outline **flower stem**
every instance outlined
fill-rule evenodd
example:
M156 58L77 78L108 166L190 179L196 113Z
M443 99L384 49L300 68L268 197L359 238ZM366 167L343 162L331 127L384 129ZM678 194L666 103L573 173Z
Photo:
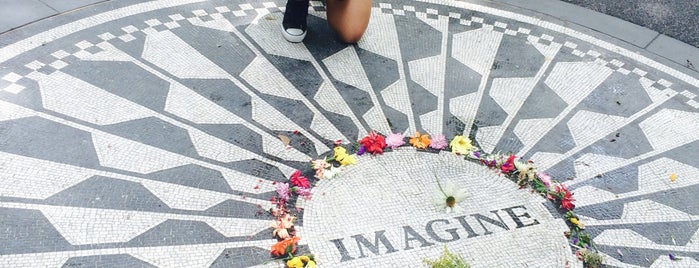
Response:
M438 187L440 191L440 192L446 196L446 194L443 189L439 180L439 179L434 171L433 172L433 176L435 177Z

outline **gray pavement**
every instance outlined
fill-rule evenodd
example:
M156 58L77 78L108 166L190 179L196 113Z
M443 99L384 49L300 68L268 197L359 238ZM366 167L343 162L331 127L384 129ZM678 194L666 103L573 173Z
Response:
M647 28L652 29L662 34L694 46L699 48L699 24L696 22L699 17L699 1L675 0L645 0L623 1L585 0L563 0L566 2L588 8L598 12L622 19Z
M533 161L539 170L551 175L573 191L577 213L609 267L697 267L699 263L699 134L699 73L685 62L699 62L697 48L629 22L558 1L535 0L467 1L375 1L368 32L357 45L340 44L326 26L324 6L312 1L308 38L302 44L285 43L278 32L284 1L204 0L106 1L63 14L88 2L71 2L72 6L26 1L36 6L2 14L20 28L0 34L0 245L0 267L280 267L270 256L272 217L264 213L279 186L297 169L312 178L309 160L330 156L336 139L348 146L373 130L383 133L467 135L485 152L510 152ZM313 180L313 199L295 201L300 253L315 253L320 267L403 267L437 256L445 243L475 267L531 266L538 267L581 267L562 231L568 230L559 208L475 162L467 162L448 152L436 153L401 147L382 156L362 156L333 180ZM468 189L460 214L444 214L429 202L434 176Z

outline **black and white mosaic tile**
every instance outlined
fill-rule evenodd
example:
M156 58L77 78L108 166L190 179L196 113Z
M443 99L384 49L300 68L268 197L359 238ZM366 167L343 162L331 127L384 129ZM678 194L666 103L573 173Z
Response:
M511 152L533 159L541 169L566 182L577 198L577 209L609 267L698 267L699 259L699 79L612 43L548 20L468 1L375 1L368 30L357 45L339 44L326 26L323 4L312 0L307 41L298 45L285 42L279 33L284 1L252 2L237 0L163 0L122 2L113 10L109 4L43 21L29 31L10 32L12 43L0 48L0 238L0 267L124 266L187 267L278 266L267 253L272 243L269 217L256 212L270 208L275 185L297 169L307 171L310 160L329 153L335 140L355 141L370 131L468 135L486 152ZM298 221L302 247L315 253L321 266L409 266L438 253L444 243L465 256L473 267L525 266L558 267L578 264L561 234L565 227L559 215L544 208L546 202L473 163L454 161L452 155L421 153L406 148L377 158L363 157L337 179L319 182ZM448 216L428 205L434 172L470 188L465 214ZM277 135L293 137L288 149ZM671 262L669 252L683 260Z

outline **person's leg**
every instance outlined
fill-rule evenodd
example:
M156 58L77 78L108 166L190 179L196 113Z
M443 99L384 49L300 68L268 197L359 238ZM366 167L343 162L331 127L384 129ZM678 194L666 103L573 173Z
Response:
M309 0L287 0L286 8L282 24L282 34L287 41L296 43L304 40L307 30L307 20Z
M327 0L327 19L331 28L336 31L342 41L349 43L355 43L360 40L366 29L369 22L372 3L372 0Z

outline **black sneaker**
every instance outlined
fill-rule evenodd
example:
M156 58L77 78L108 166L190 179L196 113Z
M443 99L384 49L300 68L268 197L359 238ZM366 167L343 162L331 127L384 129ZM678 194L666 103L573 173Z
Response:
M283 20L282 27L282 35L287 41L295 43L302 42L306 35L307 29L307 23L306 19L308 14L308 10L309 0L287 0L286 9Z

